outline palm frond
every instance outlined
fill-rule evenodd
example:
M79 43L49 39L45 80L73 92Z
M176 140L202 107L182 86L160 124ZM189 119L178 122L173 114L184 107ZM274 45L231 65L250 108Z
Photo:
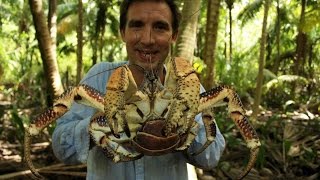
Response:
M306 84L308 82L306 78L300 76L294 75L282 75L278 77L267 82L264 86L264 90L266 90L263 92L268 92L269 89L275 86L277 86L281 85L285 82L295 82L293 81L304 83Z
M273 73L273 72L268 69L264 69L263 72L265 78L268 79L276 79L277 77L277 75Z
M314 28L319 27L320 23L319 21L320 17L320 6L318 7L317 7L306 13L305 19L303 27L303 31L307 33L311 31Z
M254 18L257 12L259 12L259 11L263 4L263 0L255 0L255 1L247 5L239 14L237 18L239 20L242 22L241 26L243 27L247 22Z
M57 18L57 22L59 22L65 18L73 14L77 14L77 8L78 4L76 3L65 3L63 4L59 4L57 7L58 16Z

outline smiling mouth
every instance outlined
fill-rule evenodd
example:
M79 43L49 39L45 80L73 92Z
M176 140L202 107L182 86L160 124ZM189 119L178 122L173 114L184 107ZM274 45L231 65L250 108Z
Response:
M138 52L141 59L146 61L150 61L150 60L154 59L155 55L157 52L155 51L149 52L151 51L148 52L139 50L136 52Z

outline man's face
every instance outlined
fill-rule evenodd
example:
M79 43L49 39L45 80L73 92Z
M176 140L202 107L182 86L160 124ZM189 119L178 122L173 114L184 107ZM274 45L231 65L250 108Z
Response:
M127 17L127 21L125 27L125 29L121 31L122 39L126 43L126 47L130 64L135 64L140 66L147 70L155 69L161 64L163 64L165 60L168 55L171 45L176 39L176 34L173 34L172 23L173 20L171 11L168 5L164 2L136 2L131 4L128 10Z

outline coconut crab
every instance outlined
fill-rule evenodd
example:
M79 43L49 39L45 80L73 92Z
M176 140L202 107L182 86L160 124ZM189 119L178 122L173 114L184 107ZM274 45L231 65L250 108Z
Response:
M249 161L243 172L239 175L239 179L244 178L254 165L259 150L260 142L258 137L255 131L248 121L245 115L245 111L239 98L233 89L227 86L219 86L208 91L200 94L200 82L195 72L189 62L181 58L172 58L167 65L167 71L164 85L161 84L157 77L152 74L146 74L145 81L141 87L137 86L128 65L124 65L115 69L108 81L105 95L86 85L80 85L67 91L56 100L53 107L38 116L29 126L25 131L25 161L36 178L42 178L33 165L30 156L30 145L31 137L39 134L44 128L67 112L70 108L73 101L96 108L99 111L91 118L89 126L89 133L93 143L101 147L106 156L110 158L115 162L129 161L137 159L145 155L159 155L176 151L182 151L187 149L197 135L198 125L194 120L195 116L201 112L206 131L207 141L194 155L198 154L205 150L215 138L216 127L211 110L215 105L225 101L228 104L230 116L240 130L241 134L245 140L251 152Z

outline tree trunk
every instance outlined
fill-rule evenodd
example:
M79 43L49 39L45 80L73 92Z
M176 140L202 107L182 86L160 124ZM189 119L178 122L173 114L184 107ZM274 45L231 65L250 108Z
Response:
M31 11L36 32L36 37L38 41L40 51L44 69L44 73L46 74L47 84L49 92L47 101L48 105L51 105L54 97L58 96L63 93L63 89L60 76L56 59L55 54L53 51L52 46L52 41L49 32L48 27L45 20L45 16L42 7L42 0L29 0L29 3Z
M51 44L53 56L55 59L56 62L57 60L56 50L56 46L57 28L57 0L48 0L49 7L48 16L48 27L50 35L52 41L50 42L53 44Z
M208 0L207 13L206 37L205 43L204 56L204 60L207 67L206 73L206 77L204 77L202 81L204 86L206 89L211 88L212 88L215 83L214 84L214 80L215 72L214 74L215 64L215 54L218 28L219 18L220 0Z
M229 16L229 61L231 65L232 59L232 11L233 5L235 0L226 0L227 8L228 6Z
M253 109L252 119L255 121L259 112L259 107L261 99L262 91L263 78L263 74L265 55L265 49L267 34L267 20L270 3L270 0L265 0L264 3L264 13L262 31L260 45L259 67L259 69L257 79L257 83L255 92L255 96L254 100Z
M82 77L83 62L82 58L83 50L83 5L82 0L78 0L78 21L79 23L77 27L77 62L77 73L76 80L77 84L79 83Z
M280 52L281 54L280 49L280 31L281 27L280 20L281 22L280 15L280 7L279 0L277 0L277 14L276 31L276 40L277 54L273 65L272 72L277 75L278 73L278 72L280 65Z
M182 14L182 20L180 26L178 37L176 45L176 50L175 55L178 56L185 58L190 61L191 65L192 64L194 55L194 51L196 44L196 37L197 25L199 14L200 4L200 0L185 0L184 3Z
M96 64L97 63L98 55L98 49L100 54L99 57L100 57L100 61L102 61L102 56L104 36L106 23L107 15L107 10L111 2L103 0L105 1L100 1L98 4L98 9L95 22L95 32L93 36L92 43L93 52L92 59L92 65Z
M304 72L304 65L306 61L307 49L307 36L303 31L303 26L305 22L305 12L306 0L301 0L301 8L300 21L298 27L297 43L296 50L296 55L294 69L294 74L297 75L302 75Z

